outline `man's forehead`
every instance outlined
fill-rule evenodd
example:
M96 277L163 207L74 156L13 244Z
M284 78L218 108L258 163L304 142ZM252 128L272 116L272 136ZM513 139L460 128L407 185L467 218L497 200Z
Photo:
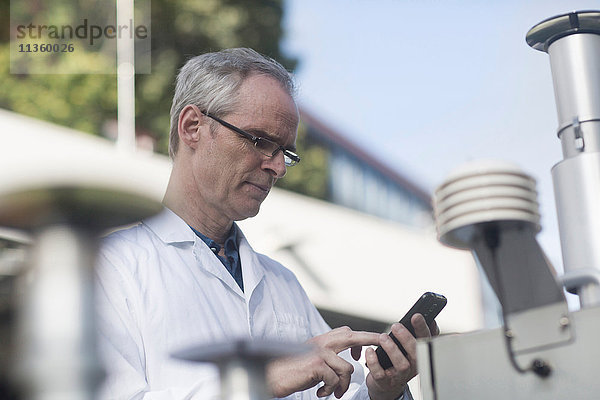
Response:
M250 108L257 114L265 114L286 120L295 123L299 120L298 108L295 100L279 82L273 78L266 76L248 77L239 88L237 102L239 108Z
M242 95L254 94L259 95L263 94L275 88L284 93L294 101L295 101L294 96L288 90L285 85L274 77L264 74L254 73L244 77L238 87L238 92Z

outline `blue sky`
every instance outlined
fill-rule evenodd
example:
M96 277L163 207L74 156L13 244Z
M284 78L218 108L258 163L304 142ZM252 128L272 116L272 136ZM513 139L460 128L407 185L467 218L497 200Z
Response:
M300 104L399 171L414 179L431 192L451 170L468 161L483 158L491 158L514 162L538 180L543 228L538 239L557 268L562 266L550 169L562 159L560 142L556 135L557 117L548 55L530 48L525 42L525 35L530 28L544 19L574 10L600 9L599 0L498 1L382 0L286 0L284 50L300 59L297 75Z

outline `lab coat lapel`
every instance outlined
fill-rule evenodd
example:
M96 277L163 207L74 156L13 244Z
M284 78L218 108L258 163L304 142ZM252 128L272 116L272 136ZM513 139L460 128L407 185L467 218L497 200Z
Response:
M226 269L217 257L199 237L194 244L194 253L197 263L200 268L213 275L223 282L228 287L239 296L243 298L244 294L231 275Z
M252 294L263 278L265 274L264 268L259 261L256 252L251 247L245 237L241 234L239 246L239 251L242 269L242 272L244 284L244 291L248 302L252 295Z
M202 280L203 278L196 269L201 269L213 275L240 297L244 298L244 295L234 279L215 255L201 239L197 237L187 224L170 209L166 208L159 215L146 221L146 223L149 227L163 242L175 245L192 242L193 244L193 252L195 261L192 268L196 279Z

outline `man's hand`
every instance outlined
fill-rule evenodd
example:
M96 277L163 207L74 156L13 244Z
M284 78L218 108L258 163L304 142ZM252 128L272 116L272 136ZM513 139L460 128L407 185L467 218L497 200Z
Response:
M321 335L312 338L306 342L314 347L313 351L305 355L283 358L271 362L267 368L267 381L272 392L277 397L284 397L292 393L308 389L322 382L325 384L317 390L318 397L324 397L334 393L338 399L347 391L350 383L351 375L354 371L353 366L337 354L351 347L352 357L358 361L363 346L378 345L380 341L378 333L352 331L349 327L340 327Z
M406 358L391 338L385 334L380 334L380 344L387 354L392 362L392 367L386 370L381 367L375 352L372 348L367 349L365 356L368 367L370 371L366 379L366 382L371 400L393 400L398 398L403 392L408 381L412 379L417 373L416 350L416 340L406 328L401 323L395 323L392 327L392 332L407 352ZM415 314L411 320L412 325L418 338L427 337L439 334L439 329L434 320L430 326L426 324L425 320L421 314Z

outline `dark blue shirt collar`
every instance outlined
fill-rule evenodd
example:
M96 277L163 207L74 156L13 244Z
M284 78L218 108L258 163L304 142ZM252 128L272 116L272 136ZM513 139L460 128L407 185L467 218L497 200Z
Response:
M230 231L225 241L224 245L225 249L224 248L225 257L219 255L221 247L218 243L190 226L193 231L210 249L221 262L232 276L243 292L243 284L241 266L238 243L238 229L237 224L233 223Z

